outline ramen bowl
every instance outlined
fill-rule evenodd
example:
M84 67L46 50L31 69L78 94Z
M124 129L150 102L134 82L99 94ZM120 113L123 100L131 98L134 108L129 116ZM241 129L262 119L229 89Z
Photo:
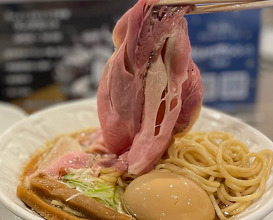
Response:
M52 107L41 111L27 117L14 125L1 135L0 140L0 164L1 170L0 193L0 202L17 216L27 220L39 220L44 219L27 207L16 195L16 189L19 182L19 178L22 168L34 152L43 146L46 141L52 139L58 135L64 133L68 133L91 127L98 127L100 122L98 121L96 99L86 99L84 100L70 102ZM218 130L232 133L235 138L241 140L248 146L251 151L259 151L266 148L273 150L273 144L271 140L255 129L237 119L217 111L202 107L199 117L192 130L200 130L205 131ZM242 213L234 217L234 219L247 220L255 220L262 219L267 215L273 211L273 172L271 172L267 183L267 187L266 191L262 197L256 201Z

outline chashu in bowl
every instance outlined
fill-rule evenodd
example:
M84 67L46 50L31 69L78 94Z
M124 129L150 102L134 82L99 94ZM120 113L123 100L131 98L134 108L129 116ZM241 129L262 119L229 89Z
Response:
M44 219L27 207L16 195L16 189L19 182L19 178L23 167L27 162L31 155L36 152L39 148L43 147L46 141L54 139L59 134L74 132L82 129L99 126L99 122L97 114L97 106L95 98L70 102L49 108L36 113L17 123L0 136L0 162L1 170L0 193L0 202L17 216L27 220ZM248 146L250 150L256 152L266 148L273 150L273 144L271 140L258 131L246 124L236 119L217 111L202 107L199 117L192 130L198 130L207 131L216 130L230 132L236 138L242 141ZM255 220L262 219L267 215L273 211L273 172L271 171L270 176L267 182L266 191L262 197L255 202L243 212L233 218L243 220Z

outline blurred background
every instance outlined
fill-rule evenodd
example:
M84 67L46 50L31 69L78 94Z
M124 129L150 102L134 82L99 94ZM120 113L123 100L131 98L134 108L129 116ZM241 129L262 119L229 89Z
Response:
M96 96L97 89L104 66L114 49L112 42L111 33L116 22L122 14L136 2L135 0L45 1L30 1L20 0L6 1L0 0L0 102L5 105L9 104L27 114L31 113L60 102ZM273 9L265 9L263 10L255 10L186 16L189 24L189 33L192 45L192 57L200 69L204 88L204 105L226 112L240 118L260 130L273 140L273 115L273 55Z

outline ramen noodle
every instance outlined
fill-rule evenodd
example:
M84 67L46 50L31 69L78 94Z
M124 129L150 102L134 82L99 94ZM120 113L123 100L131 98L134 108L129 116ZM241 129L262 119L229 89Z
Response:
M208 194L214 206L216 212L220 219L224 219L237 214L243 211L252 204L254 200L262 196L266 189L266 182L271 171L272 165L273 154L271 150L263 150L260 152L250 152L245 144L238 140L234 139L230 133L215 131L210 132L193 132L182 138L179 137L179 134L175 135L173 140L168 149L166 158L160 161L154 170L168 171L182 175L192 180L200 185Z
M266 190L266 182L270 174L273 162L273 152L270 150L263 150L260 152L250 152L247 146L239 140L234 139L230 133L215 131L209 132L192 132L181 138L178 132L172 139L167 150L160 161L150 173L159 172L170 172L189 179L198 184L206 192L210 199L217 215L221 219L227 219L243 211L252 204L254 200L260 198ZM140 176L119 172L113 168L102 167L96 177L91 168L75 169L70 168L68 173L59 177L59 182L63 183L73 189L78 190L78 193L74 193L66 199L68 201L83 195L89 196L120 213L130 215L123 203L122 196L129 184ZM39 160L44 159L49 153L58 143L61 139L69 137L81 143L91 134L95 132L92 128L71 134L60 135L53 140L46 143L46 147L32 158L24 170L21 180L21 184L29 188L29 179L39 166ZM66 212L79 218L86 217L81 212L71 208L56 198L51 200L50 204L59 208ZM91 187L97 187L99 194L95 192L90 193ZM104 193L110 195L110 197L102 198ZM23 195L19 193L19 197L25 202ZM95 179L96 184L92 185ZM92 156L99 156L90 154Z

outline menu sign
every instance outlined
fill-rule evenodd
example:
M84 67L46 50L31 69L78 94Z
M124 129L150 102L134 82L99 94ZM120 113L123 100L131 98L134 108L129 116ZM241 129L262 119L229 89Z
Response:
M88 97L95 95L104 66L107 60L111 55L113 51L112 36L111 32L116 22L122 14L135 3L135 1L121 0L103 0L81 1L57 1L33 2L21 1L16 3L0 4L0 100L9 101L19 105L29 112L32 112L49 105L66 99L70 99Z
M247 109L251 109L255 103L257 90L259 62L259 37L261 17L261 10L247 10L245 11L229 12L195 15L191 15L187 16L189 30L189 34L192 46L192 56L194 61L200 69L203 87L204 87L204 104L230 112L243 111Z

